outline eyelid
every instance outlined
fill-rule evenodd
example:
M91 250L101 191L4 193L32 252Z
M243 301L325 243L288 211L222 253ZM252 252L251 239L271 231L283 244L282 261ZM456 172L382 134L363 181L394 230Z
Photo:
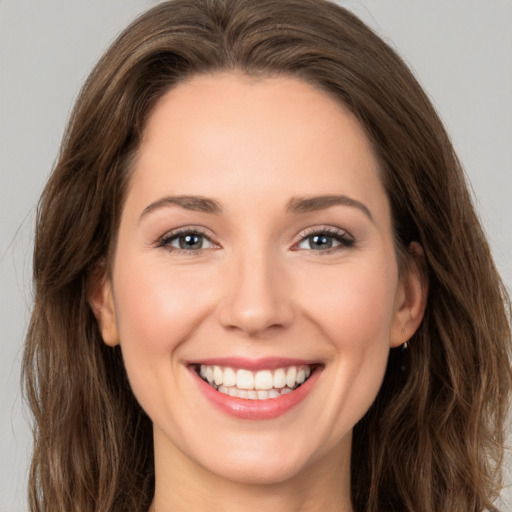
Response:
M158 238L155 244L158 247L163 247L173 252L182 252L190 254L196 253L204 250L215 249L220 247L219 243L215 241L213 236L209 230L200 226L193 226L184 226L167 231L165 234ZM206 239L211 243L213 247L202 249L204 248L193 250L195 249L186 250L174 247L170 247L168 244L173 240L180 236L187 234L196 234Z
M201 226L192 225L179 227L168 231L163 235L159 237L155 243L155 247L164 247L173 252L181 252L191 254L197 253L206 250L217 249L221 247L209 230ZM291 250L308 250L297 247L308 238L313 235L326 235L335 239L339 242L339 245L325 250L318 250L308 249L311 251L325 254L348 248L356 244L356 239L346 230L335 226L323 225L309 227L303 230L297 235L296 240L292 245ZM205 238L213 247L197 249L188 249L186 250L169 246L169 243L180 236L186 234L195 234Z
M357 240L346 230L338 227L325 225L321 225L319 226L311 226L302 231L297 235L297 239L293 244L291 249L296 251L301 250L308 250L306 249L302 249L298 247L300 243L304 242L307 238L313 235L326 235L336 239L340 244L332 248L323 250L316 250L310 249L310 251L320 254L326 254L348 248L354 246Z

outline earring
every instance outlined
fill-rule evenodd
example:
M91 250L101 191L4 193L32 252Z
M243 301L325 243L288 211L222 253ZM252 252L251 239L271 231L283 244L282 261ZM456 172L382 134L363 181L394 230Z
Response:
M404 351L408 349L408 341L406 340L402 345L402 351ZM402 338L406 338L406 336L404 328L402 326L401 330Z
M407 359L408 341L406 341L402 344L401 348L402 360L400 368L402 372L406 372L407 370ZM405 334L402 328L402 334L405 338Z

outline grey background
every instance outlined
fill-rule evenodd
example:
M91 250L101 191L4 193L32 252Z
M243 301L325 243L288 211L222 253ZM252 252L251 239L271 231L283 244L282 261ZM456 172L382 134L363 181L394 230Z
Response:
M92 66L115 35L138 13L158 2L147 0L0 0L0 512L20 512L26 509L25 492L30 446L30 435L19 385L19 370L23 338L30 310L31 240L35 205L55 159L65 123L77 92ZM364 19L391 43L413 68L446 124L475 192L477 206L490 239L495 260L510 291L512 287L512 62L512 0L349 0L342 3ZM512 490L503 492L504 512L512 510Z

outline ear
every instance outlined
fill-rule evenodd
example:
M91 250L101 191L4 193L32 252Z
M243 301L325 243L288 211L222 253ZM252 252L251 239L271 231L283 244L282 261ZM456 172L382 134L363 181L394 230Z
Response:
M424 250L418 242L412 242L409 247L409 256L408 261L401 273L400 280L395 300L395 312L390 337L390 347L397 347L408 341L417 330L423 318L426 306L428 293L428 279L425 271Z
M88 302L97 320L100 332L105 343L110 346L116 346L119 342L119 338L116 319L115 307L112 290L111 280L107 275L105 262L101 262L97 267L90 277L87 289L87 294Z

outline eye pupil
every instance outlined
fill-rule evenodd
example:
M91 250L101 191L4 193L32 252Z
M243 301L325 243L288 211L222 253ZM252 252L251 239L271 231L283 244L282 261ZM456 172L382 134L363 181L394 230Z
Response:
M179 237L179 244L181 249L198 249L202 248L202 236L195 234L186 234L188 235L183 235Z
M318 235L313 235L309 237L310 247L315 250L322 249L326 249L332 248L333 242L332 237L324 235L320 235L316 234Z

